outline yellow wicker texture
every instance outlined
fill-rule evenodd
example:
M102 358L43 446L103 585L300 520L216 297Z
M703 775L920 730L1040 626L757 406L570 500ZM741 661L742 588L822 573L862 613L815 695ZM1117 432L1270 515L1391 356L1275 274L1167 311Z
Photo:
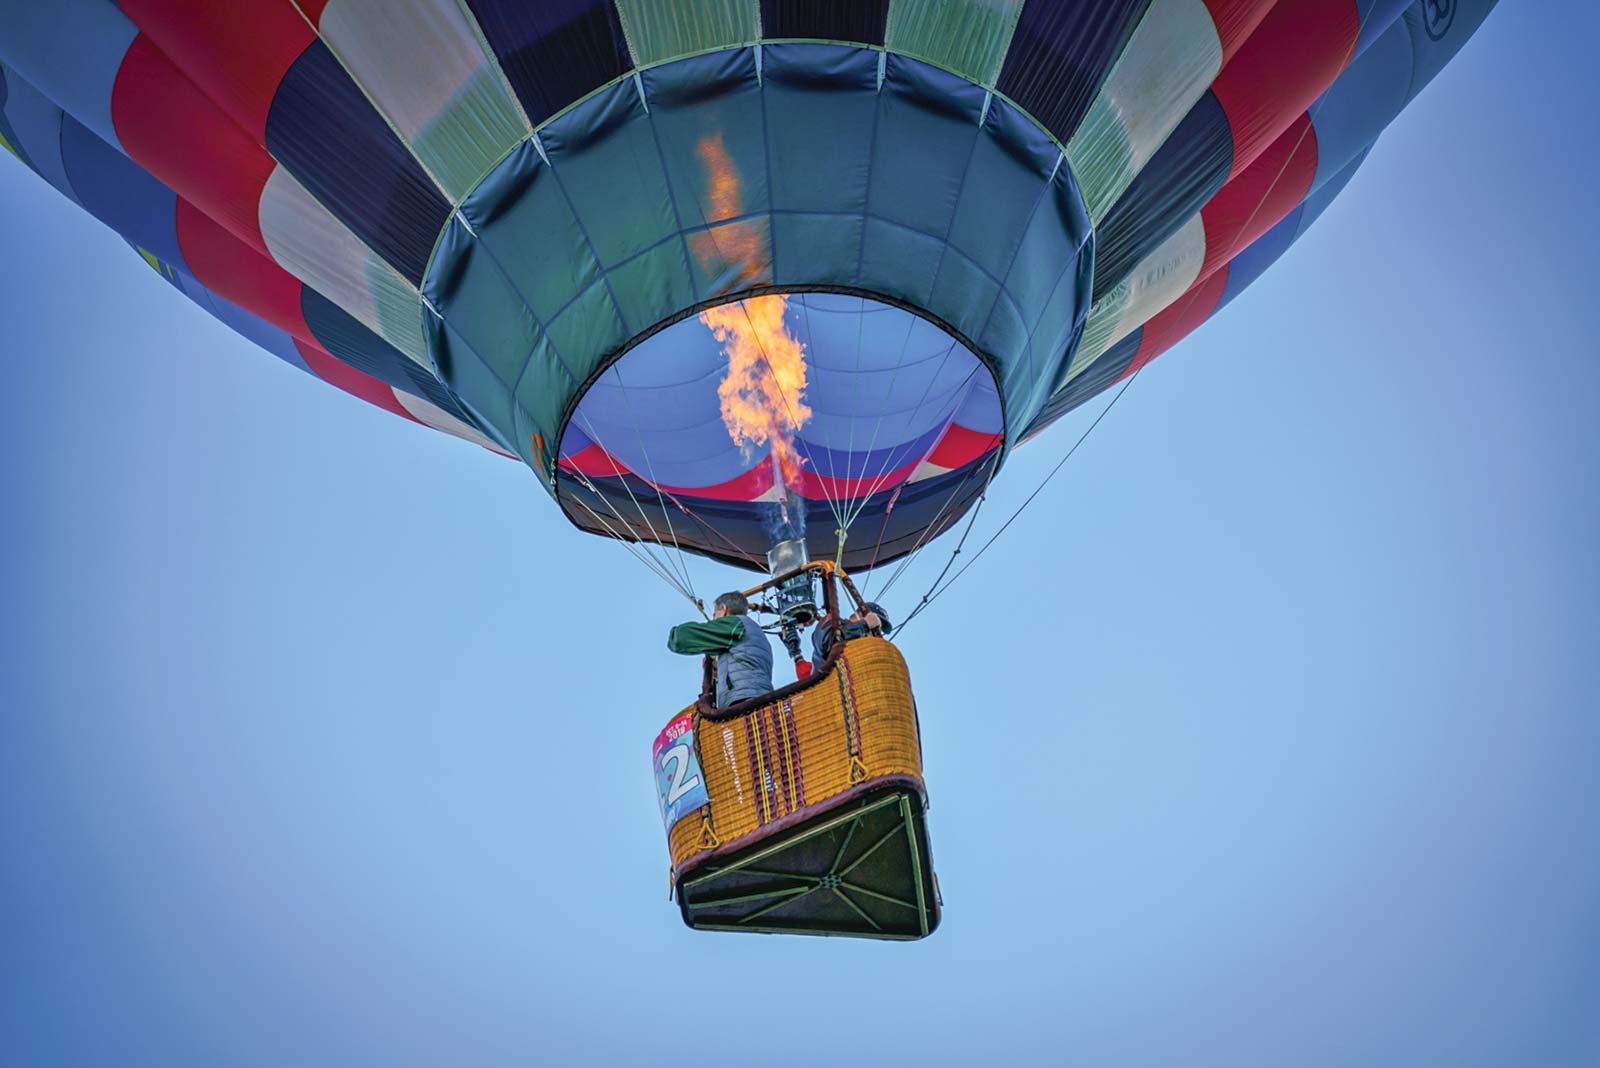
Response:
M915 708L905 663L897 647L883 639L868 637L849 642L829 677L790 698L725 721L696 717L695 738L711 805L687 813L667 833L674 872L695 856L799 812L806 811L852 787L888 775L921 776L921 757Z

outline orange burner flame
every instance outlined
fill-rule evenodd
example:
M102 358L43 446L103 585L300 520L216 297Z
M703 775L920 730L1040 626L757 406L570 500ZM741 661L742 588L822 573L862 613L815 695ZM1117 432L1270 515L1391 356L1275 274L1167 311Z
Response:
M696 154L706 171L708 180L708 207L704 221L708 224L724 224L692 233L687 237L696 259L706 267L737 267L737 284L752 281L764 272L768 258L764 230L761 223L750 220L727 222L743 214L741 179L737 168L728 153L721 133L717 132L701 138L696 147Z
M734 443L746 447L768 445L778 469L777 489L783 498L785 488L796 488L801 462L795 446L795 434L813 414L804 401L807 379L803 345L790 333L784 319L788 298L783 295L765 295L707 309L698 316L722 345L729 362L728 373L718 388L722 418Z
M812 415L804 400L807 373L803 345L791 334L785 322L787 295L764 295L710 308L697 316L721 344L729 362L728 373L718 387L722 418L734 443L747 448L768 445L774 468L774 487L780 500L786 499L788 488L797 488L801 462L795 447L796 433ZM737 286L764 273L767 258L764 233L758 222L731 222L689 236L695 257L706 267L738 267ZM701 137L695 152L706 170L709 203L708 224L736 218L744 212L740 177L720 132Z

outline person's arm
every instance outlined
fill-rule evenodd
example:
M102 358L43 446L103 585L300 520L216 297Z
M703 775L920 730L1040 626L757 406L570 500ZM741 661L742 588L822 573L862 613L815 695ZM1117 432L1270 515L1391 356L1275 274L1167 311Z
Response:
M822 615L817 619L811 638L814 666L820 666L826 657L827 651L832 639L831 629L833 624L832 616Z
M725 616L706 622L691 622L672 627L667 642L668 650L683 655L714 654L725 653L744 639L746 631L740 617L734 616Z

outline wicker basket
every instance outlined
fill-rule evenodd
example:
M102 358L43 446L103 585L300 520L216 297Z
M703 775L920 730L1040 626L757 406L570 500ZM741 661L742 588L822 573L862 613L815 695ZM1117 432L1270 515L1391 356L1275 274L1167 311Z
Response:
M679 814L667 831L673 878L686 923L696 928L915 938L931 933L938 921L939 904L924 824L925 796L916 711L905 663L895 645L872 636L849 642L831 669L797 692L742 714L721 718L693 706L675 718L680 736L690 722L704 802Z

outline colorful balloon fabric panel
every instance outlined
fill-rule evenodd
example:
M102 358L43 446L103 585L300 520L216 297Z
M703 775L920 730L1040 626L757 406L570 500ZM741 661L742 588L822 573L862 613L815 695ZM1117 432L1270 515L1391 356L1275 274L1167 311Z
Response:
M526 462L576 526L605 536L652 541L755 569L776 537L803 533L812 551L863 569L912 553L966 513L1014 447L1159 356L1233 300L1295 242L1352 178L1382 132L1478 30L1494 0L283 0L224 5L205 0L0 0L0 146L118 234L171 285L268 352L380 408Z

